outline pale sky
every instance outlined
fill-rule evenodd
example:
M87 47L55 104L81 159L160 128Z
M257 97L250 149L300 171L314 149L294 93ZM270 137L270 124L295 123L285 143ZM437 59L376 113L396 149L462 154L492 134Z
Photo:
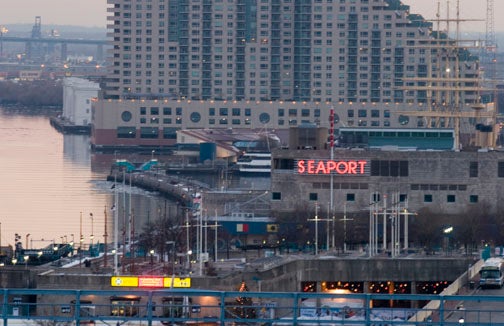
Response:
M24 23L33 24L35 20L35 16L41 16L42 26L47 25L67 25L97 27L105 27L107 14L107 0L0 0L0 25L7 26L14 23ZM403 3L411 6L411 13L415 13L422 14L426 19L435 18L439 1L441 1L441 17L446 19L446 0L403 0ZM460 17L468 19L477 19L484 20L486 16L486 0L460 0ZM504 32L504 19L501 18L504 13L504 0L494 0L495 30L498 32ZM472 31L485 32L485 21L478 22L466 22L461 24L461 30ZM455 7L458 0L450 0L450 17L454 18L456 14Z

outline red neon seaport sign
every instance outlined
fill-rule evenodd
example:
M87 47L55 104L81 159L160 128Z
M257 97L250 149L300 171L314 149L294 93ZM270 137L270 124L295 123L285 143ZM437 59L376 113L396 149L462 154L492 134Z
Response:
M352 175L364 175L367 171L366 167L368 162L364 160L298 160L297 163L297 171L299 174L318 175L329 174Z

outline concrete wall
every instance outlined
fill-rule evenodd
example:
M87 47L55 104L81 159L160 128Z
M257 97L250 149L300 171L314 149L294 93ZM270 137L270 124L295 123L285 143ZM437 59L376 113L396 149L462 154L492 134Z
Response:
M294 260L263 271L261 266L248 265L244 270L232 272L225 277L221 277L201 279L197 278L193 279L194 287L206 289L211 289L231 291L244 280L248 283L251 291L260 291L285 292L300 291L300 284L304 281L340 281L359 282L382 281L454 281L462 274L467 271L469 266L474 262L472 258L450 259L337 259L311 260Z

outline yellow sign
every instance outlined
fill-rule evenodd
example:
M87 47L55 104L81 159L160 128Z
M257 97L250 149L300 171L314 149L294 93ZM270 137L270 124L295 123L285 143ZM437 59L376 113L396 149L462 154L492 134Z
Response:
M126 276L122 277L112 277L111 280L111 286L114 287L138 287L138 277L130 277Z
M191 286L191 278L173 278L173 287L176 288L190 288ZM171 288L172 286L172 278L170 277L165 277L164 280L164 287L167 288Z
M111 287L154 287L158 288L162 287L167 288L191 288L191 278L167 277L149 277L143 276L139 277L133 276L115 276L111 278ZM173 285L171 284L173 279Z

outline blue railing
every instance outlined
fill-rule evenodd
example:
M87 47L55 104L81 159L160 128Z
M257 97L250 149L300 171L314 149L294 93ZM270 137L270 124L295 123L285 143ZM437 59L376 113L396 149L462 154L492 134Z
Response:
M504 296L475 295L471 296L356 294L244 292L229 292L194 290L130 290L132 291L4 289L0 293L2 300L1 313L3 324L56 323L119 325L180 325L184 324L209 325L386 325L459 325L463 323L470 325L504 325Z

